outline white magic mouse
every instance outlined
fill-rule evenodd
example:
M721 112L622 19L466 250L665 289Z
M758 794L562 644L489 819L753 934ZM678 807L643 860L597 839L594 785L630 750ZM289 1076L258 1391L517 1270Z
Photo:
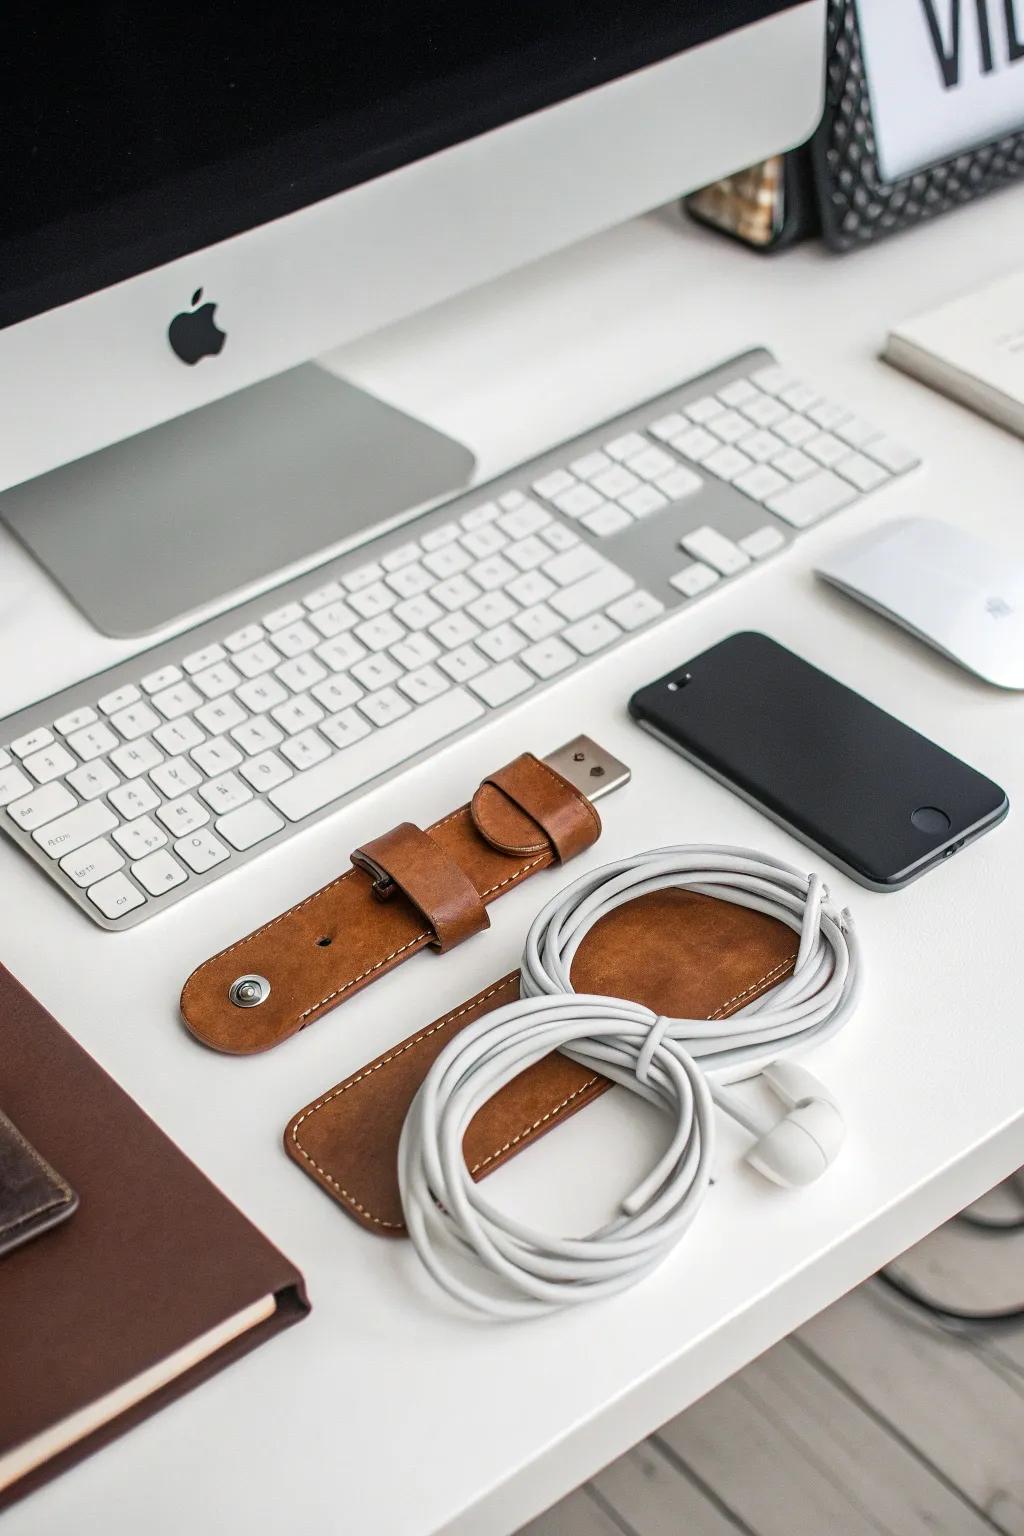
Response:
M934 519L910 518L888 523L851 542L817 567L817 574L988 682L1007 689L1024 690L1024 561L1007 556L967 531Z

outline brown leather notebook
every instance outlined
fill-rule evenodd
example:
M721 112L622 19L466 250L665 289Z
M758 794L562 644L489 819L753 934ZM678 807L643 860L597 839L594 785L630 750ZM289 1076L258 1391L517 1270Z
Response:
M0 1106L24 1138L78 1196L79 1205L67 1219L0 1255L0 1510L304 1315L309 1310L301 1274L208 1180L18 982L0 965Z

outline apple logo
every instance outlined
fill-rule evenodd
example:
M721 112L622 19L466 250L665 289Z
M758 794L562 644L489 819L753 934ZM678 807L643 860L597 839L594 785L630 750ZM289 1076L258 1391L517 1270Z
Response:
M186 364L194 365L204 357L220 354L227 336L215 323L214 316L216 305L212 302L200 303L204 291L199 287L192 296L192 309L176 314L169 325L167 334L169 343L176 356Z

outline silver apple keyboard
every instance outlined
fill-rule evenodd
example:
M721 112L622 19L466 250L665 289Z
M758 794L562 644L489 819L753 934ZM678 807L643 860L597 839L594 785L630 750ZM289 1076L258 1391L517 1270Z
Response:
M125 930L189 895L337 808L344 799L574 671L639 630L741 577L786 547L796 533L913 468L917 457L881 431L777 365L770 353L756 348L276 589L0 722L0 826L99 926Z

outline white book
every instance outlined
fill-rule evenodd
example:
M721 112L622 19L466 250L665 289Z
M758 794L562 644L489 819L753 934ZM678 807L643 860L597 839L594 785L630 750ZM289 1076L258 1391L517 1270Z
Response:
M941 392L1024 437L1024 272L1018 272L898 325L888 336L884 356L888 361Z

